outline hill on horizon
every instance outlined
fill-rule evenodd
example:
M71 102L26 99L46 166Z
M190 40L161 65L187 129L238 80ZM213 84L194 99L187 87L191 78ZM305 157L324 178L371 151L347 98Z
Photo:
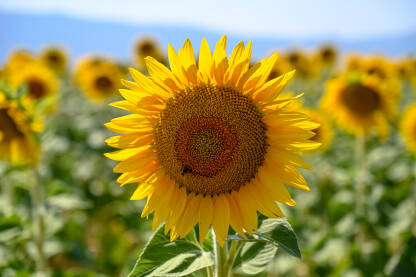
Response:
M180 47L186 38L190 38L198 50L200 42L204 36L212 46L223 34L219 32L188 26L137 25L76 18L60 15L47 14L39 15L0 11L0 62L4 62L8 54L15 48L23 48L36 51L49 44L59 44L67 47L72 57L76 59L80 56L91 53L108 54L121 59L129 59L133 41L142 35L152 35L160 41L163 48L166 49L169 42L176 48ZM253 40L253 54L255 58L260 58L275 50L280 50L292 47L309 48L315 47L328 42L335 44L342 53L354 52L367 53L376 53L391 56L398 56L410 54L416 54L416 32L411 34L386 37L359 39L345 39L334 36L322 36L314 38L256 37L252 38L239 35L227 34L230 46L234 45L239 41Z

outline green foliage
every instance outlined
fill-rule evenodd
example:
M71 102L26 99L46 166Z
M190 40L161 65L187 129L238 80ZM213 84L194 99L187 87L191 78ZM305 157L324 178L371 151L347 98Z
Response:
M154 276L185 276L206 267L213 265L214 261L212 253L204 251L200 246L190 241L182 239L179 239L170 243L169 236L165 235L162 226L155 233L141 253L133 270L128 277Z
M243 238L239 235L232 235L228 236L228 240L235 240L255 242L269 243L275 246L281 248L288 253L296 257L301 258L301 254L297 243L297 239L295 234L292 228L286 219L279 218L275 219L267 219L263 221L258 230L259 231L254 232L253 237L247 234L248 239Z

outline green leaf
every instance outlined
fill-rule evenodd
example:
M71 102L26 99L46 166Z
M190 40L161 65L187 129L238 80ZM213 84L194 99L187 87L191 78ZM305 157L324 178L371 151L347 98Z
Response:
M232 235L228 236L228 240L237 240L253 242L261 242L270 243L276 246L281 248L291 255L296 257L301 258L301 254L297 243L297 239L295 234L291 226L287 220L282 218L278 218L276 219L267 219L263 221L260 227L257 232L254 232L253 236L247 235L248 239L244 239L244 238L238 235Z
M258 274L264 271L269 263L271 262L276 254L278 248L271 244L263 242L246 242L242 247L234 263L233 268L245 274L253 275Z
M132 272L128 275L129 277L144 276L181 276L188 275L203 268L214 265L214 260L211 253L203 251L200 246L192 242L183 239L179 239L173 242L170 242L169 237L164 234L163 225L155 233L140 255Z

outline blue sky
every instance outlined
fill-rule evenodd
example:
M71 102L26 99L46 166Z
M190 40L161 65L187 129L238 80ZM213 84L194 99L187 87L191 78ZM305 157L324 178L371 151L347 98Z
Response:
M92 20L97 19L122 23L185 25L238 35L259 37L276 36L309 38L316 36L330 35L345 38L354 38L377 37L384 35L405 34L416 30L416 0L351 0L347 1L323 0L265 0L261 1L233 0L224 1L216 0L205 1L181 0L171 0L167 1L157 0L146 1L134 0L0 0L0 10L17 12L62 14Z
M125 60L131 56L132 42L138 37L145 35L152 35L159 39L164 50L170 42L176 48L181 46L186 38L190 38L198 49L202 37L206 37L211 46L224 34L228 35L230 47L239 41L253 40L253 56L259 59L274 50L284 50L291 47L313 48L324 42L333 42L344 52L382 53L393 56L398 56L416 52L416 0L351 0L347 1L325 0L266 0L260 1L235 0L221 1L171 0L167 1L157 0L144 1L138 0L0 0L0 64L14 48L21 48L36 51L49 44L63 45L69 50L73 61L86 54L95 53L107 54Z

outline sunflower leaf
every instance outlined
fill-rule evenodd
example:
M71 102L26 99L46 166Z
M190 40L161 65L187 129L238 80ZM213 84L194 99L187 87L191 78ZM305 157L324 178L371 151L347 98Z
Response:
M242 247L238 254L233 266L233 269L244 274L253 275L258 274L264 271L269 263L272 261L276 254L278 248L271 244L263 242L246 242Z
M130 277L149 276L183 276L188 275L201 269L213 265L214 261L212 254L204 251L196 244L190 241L182 239L179 239L173 242L170 242L169 237L164 234L164 225L155 232L150 240L141 253L133 269L128 276Z
M257 232L254 232L253 236L246 234L248 239L246 239L238 235L232 235L228 236L228 240L236 240L252 242L260 242L269 243L279 247L291 255L301 259L301 254L297 243L297 239L295 234L291 226L287 220L282 218L278 218L276 219L265 219L262 223L260 227Z

